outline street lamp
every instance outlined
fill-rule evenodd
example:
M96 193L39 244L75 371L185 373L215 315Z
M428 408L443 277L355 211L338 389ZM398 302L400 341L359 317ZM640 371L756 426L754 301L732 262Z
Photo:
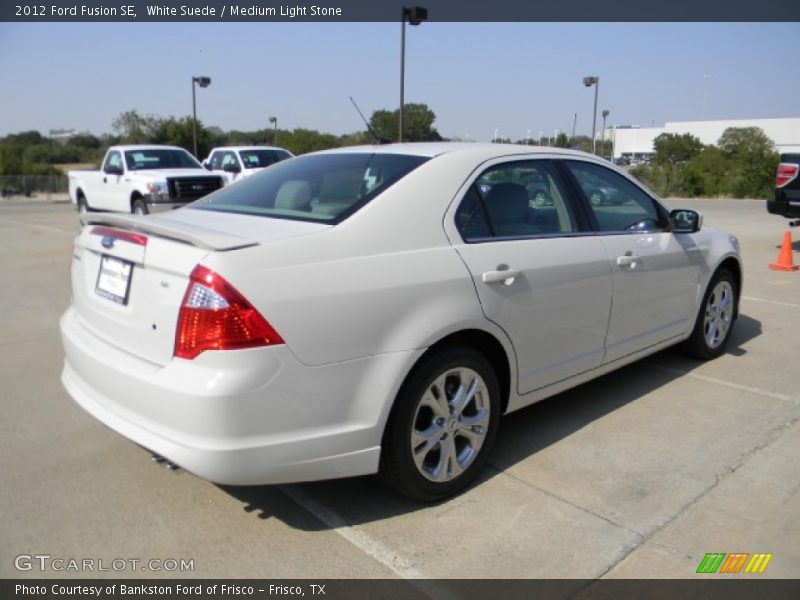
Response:
M411 8L403 6L401 16L401 66L400 89L399 123L398 142L403 142L404 92L405 51L405 26L406 22L413 26L417 26L428 18L428 12L426 8L416 6Z
M531 131L532 130L528 129L527 128L525 142L526 140L526 145L530 145Z
M269 117L269 123L275 124L274 125L273 146L277 146L277 118L274 116Z
M499 129L495 128L494 130L493 139L493 143L497 143L499 131Z
M211 79L209 77L201 76L192 76L192 92L193 114L193 145L195 158L198 154L197 143L197 127L196 104L196 92L195 94L196 85L202 88L208 87L211 83Z
M596 127L597 105L599 85L599 76L588 76L583 78L583 84L587 87L595 86L593 118L592 133L592 142L593 154L596 154Z
M606 120L610 113L610 111L606 109L602 111L603 125L603 132L602 137L603 145L602 150L600 155L604 157L605 146L606 134Z

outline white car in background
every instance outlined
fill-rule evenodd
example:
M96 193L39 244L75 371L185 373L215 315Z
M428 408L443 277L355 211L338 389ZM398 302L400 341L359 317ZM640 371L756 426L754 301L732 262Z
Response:
M638 182L604 160L581 152L528 146L432 143L354 147L303 155L175 211L145 218L112 214L85 214L72 259L72 302L60 322L66 357L62 380L69 394L93 416L128 438L196 474L223 484L281 483L379 473L401 493L419 500L436 500L462 490L477 476L498 431L499 417L680 342L694 356L711 359L725 351L736 318L742 279L738 243L732 235L703 225L699 212L669 209ZM590 175L627 199L617 206L593 205L581 185ZM535 204L524 182L534 179L547 185L549 204Z
M230 146L214 148L203 162L203 166L208 170L220 175L229 183L235 182L252 175L273 164L295 156L285 148L262 146Z

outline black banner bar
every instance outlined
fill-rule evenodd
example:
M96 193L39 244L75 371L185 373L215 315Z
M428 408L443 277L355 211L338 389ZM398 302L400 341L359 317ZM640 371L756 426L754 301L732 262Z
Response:
M0 21L19 22L203 22L304 21L327 22L391 22L400 20L402 6L417 4L409 1L361 0L314 0L307 2L301 0L278 2L270 0L44 0L40 2L13 1L0 3ZM506 21L539 22L676 22L777 22L800 21L800 0L633 0L420 0L419 4L428 10L428 20L447 22L502 22Z
M0 580L0 596L3 600L20 599L84 600L91 598L102 600L129 600L133 598L216 600L230 598L239 600L296 599L347 600L351 598L377 600L401 598L405 600L475 600L588 599L640 600L644 598L694 600L796 600L800 595L800 580L760 580L751 575L728 580L706 575L690 580L514 580L509 579L451 580L248 580L202 579L191 580L147 579L132 580L114 579L56 579Z

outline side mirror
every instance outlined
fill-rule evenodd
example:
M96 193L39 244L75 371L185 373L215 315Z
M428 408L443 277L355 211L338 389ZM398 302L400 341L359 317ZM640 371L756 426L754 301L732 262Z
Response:
M238 164L229 163L223 167L223 170L227 172L234 173L238 173L242 170L241 169Z
M106 174L111 175L123 175L123 171L121 167L114 166L110 165L108 165L103 169Z
M690 233L694 233L700 230L703 224L703 215L696 211L688 209L677 209L670 212L669 218L672 232L677 234Z
M206 170L211 171L212 169L212 168L209 162L203 162L202 165Z

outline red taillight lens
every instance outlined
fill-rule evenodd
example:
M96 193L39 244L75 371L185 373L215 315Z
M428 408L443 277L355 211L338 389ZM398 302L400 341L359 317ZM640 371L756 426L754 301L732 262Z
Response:
M280 344L285 343L280 336L254 307L226 280L208 268L199 265L192 271L189 284L180 309L176 334L175 349L174 356L187 359L193 359L205 350L217 350L238 349Z
M797 177L800 167L798 164L788 163L780 163L777 168L775 184L779 188L786 185Z
M97 235L104 237L112 237L116 239L138 245L146 246L149 238L145 235L134 233L129 231L121 230L105 226L96 226L91 229L90 234Z

